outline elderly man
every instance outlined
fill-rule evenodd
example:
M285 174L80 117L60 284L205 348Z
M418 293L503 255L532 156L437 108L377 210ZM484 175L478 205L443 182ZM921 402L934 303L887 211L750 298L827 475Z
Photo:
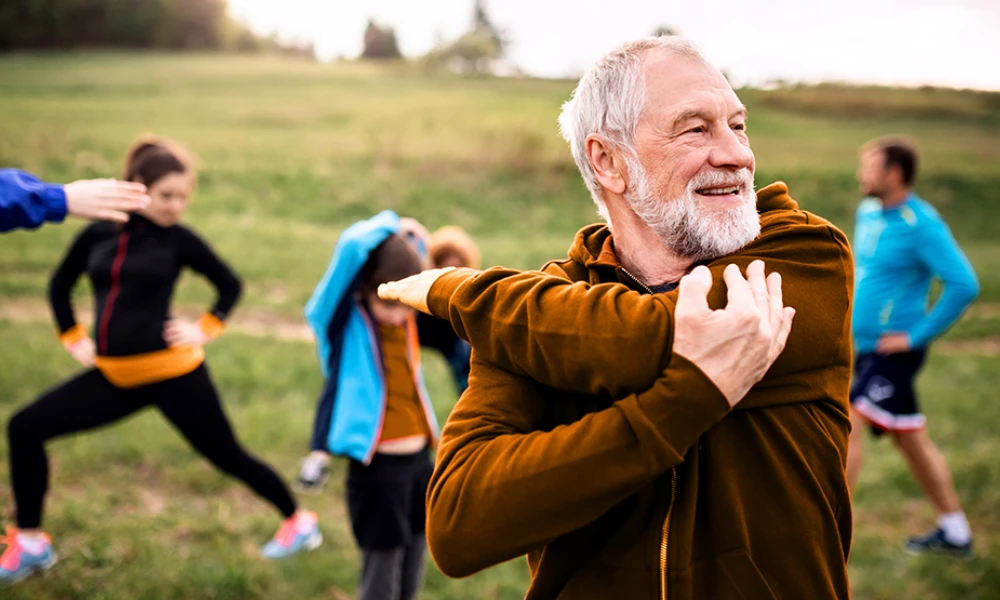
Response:
M565 260L546 264L542 274L502 270L436 272L379 291L448 320L474 346L470 384L446 424L428 498L428 539L433 556L445 573L460 577L527 552L532 579L527 599L607 599L848 598L846 563L851 535L850 500L844 471L849 427L851 257L845 236L826 221L800 210L780 182L753 193L754 158L746 135L746 111L723 76L686 43L671 37L630 42L604 56L583 78L560 120L578 165L606 223L582 229ZM781 342L783 300L796 309L795 323L783 353L770 365ZM765 281L762 260L774 271ZM746 267L748 284L737 267Z

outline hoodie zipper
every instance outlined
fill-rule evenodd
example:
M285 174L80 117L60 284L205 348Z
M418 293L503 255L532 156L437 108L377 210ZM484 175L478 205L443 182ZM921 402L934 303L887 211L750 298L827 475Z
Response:
M108 355L108 332L114 305L120 292L121 276L121 269L126 257L129 237L129 232L123 232L119 235L117 252L111 268L111 288L105 300L105 305L100 319L98 342L98 354Z
M659 555L661 579L661 600L667 600L668 596L668 575L667 564L669 541L669 526L672 512L672 508L676 492L677 477L676 468L672 468L670 472L671 480L671 490L668 508L661 529L660 557ZM624 267L620 267L622 271L647 293L651 295L653 294L652 290Z
M670 503L662 526L661 535L660 561L661 581L661 600L667 600L668 596L668 575L667 564L669 537L669 527L671 516L673 503L675 499L677 479L676 468L671 468L671 490Z
M620 267L622 271L646 292L651 295L653 294L652 290L642 282L624 267Z

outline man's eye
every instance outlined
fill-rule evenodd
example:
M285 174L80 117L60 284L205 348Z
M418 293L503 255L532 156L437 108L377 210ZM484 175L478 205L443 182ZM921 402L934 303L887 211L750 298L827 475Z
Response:
M703 133L706 129L702 126L698 126L688 130L688 133Z

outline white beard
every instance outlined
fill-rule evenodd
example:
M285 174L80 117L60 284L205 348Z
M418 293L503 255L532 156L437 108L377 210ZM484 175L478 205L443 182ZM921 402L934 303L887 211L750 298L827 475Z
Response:
M673 199L663 199L652 193L645 170L636 160L628 160L630 178L635 184L623 195L637 216L659 235L666 247L680 256L699 261L714 259L734 253L753 241L760 234L760 220L756 208L756 197L753 184L753 175L747 168L735 172L711 171L700 173L693 178L682 195ZM695 190L740 180L743 200L739 206L724 211L703 209Z

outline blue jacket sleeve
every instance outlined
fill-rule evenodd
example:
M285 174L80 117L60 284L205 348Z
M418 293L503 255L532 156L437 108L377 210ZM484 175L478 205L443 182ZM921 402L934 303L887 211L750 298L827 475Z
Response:
M328 339L328 327L335 311L345 295L352 292L351 287L359 272L365 265L371 252L389 236L399 231L399 218L394 212L386 210L368 220L357 222L342 233L335 248L332 258L322 279L316 287L305 308L305 318L317 341L317 348L324 376L328 375L327 370L330 351Z
M922 230L921 242L918 247L918 256L930 273L941 281L943 287L942 292L930 312L908 331L913 348L923 348L932 340L954 324L979 293L979 281L968 259L959 247L946 223L935 214L921 216L920 226Z
M67 214L66 199L62 185L45 183L27 172L15 169L1 169L0 174L0 231L6 231L18 228L34 229L41 226L44 221L61 222Z

